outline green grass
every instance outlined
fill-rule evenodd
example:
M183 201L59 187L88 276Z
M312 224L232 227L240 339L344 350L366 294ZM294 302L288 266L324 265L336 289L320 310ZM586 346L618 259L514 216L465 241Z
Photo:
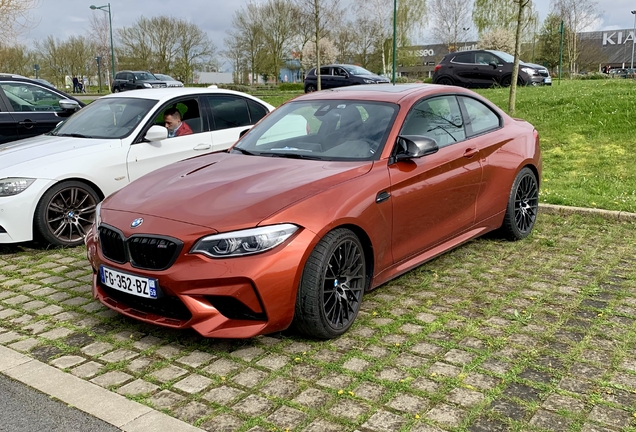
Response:
M557 81L550 87L524 87L518 89L516 117L529 121L539 131L543 156L543 181L541 191L541 202L553 204L636 212L636 172L634 168L630 150L633 146L636 108L636 82L629 80L599 80L575 81L563 80L560 85ZM509 89L500 88L477 91L503 109L507 111ZM277 106L302 92L269 92L257 95L272 105Z

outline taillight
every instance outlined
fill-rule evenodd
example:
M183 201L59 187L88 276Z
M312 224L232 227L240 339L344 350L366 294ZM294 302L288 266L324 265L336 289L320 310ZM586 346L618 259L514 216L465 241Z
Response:
M439 64L435 66L434 70L435 72L439 70L442 66L443 65Z

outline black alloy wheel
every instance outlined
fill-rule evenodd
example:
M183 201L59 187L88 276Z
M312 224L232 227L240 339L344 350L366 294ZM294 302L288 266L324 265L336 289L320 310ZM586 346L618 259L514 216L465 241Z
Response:
M527 237L530 233L536 221L538 210L538 205L539 189L537 179L533 171L529 167L524 167L517 175L512 186L502 228L505 237L510 240L519 240Z
M297 329L304 333L318 338L327 339L336 337L346 332L354 322L359 312L363 294L368 284L366 263L363 247L357 236L349 230L340 228L328 233L318 244L310 256L305 266L297 298L296 306L295 325Z
M448 77L442 77L438 79L437 84L444 85L452 85L454 84L452 79Z
M99 195L89 185L76 181L60 182L48 190L43 196L36 209L34 224L36 229L42 238L47 242L54 245L72 247L82 244L95 219L96 206L100 201Z
M317 90L315 85L311 84L307 84L309 85L306 85L305 90L306 93L315 92Z

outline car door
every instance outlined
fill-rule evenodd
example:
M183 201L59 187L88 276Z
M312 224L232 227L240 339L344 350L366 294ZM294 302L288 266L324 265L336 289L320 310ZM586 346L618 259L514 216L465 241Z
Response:
M340 67L333 67L332 70L333 75L329 78L332 80L331 88L341 87L351 85L351 81L350 80L349 75L345 69Z
M18 139L26 138L43 134L50 131L61 121L73 113L63 110L59 105L59 101L66 98L66 97L38 85L24 82L14 81L0 82L0 86L9 105L11 115L17 124L17 131Z
M332 79L332 69L333 68L324 66L320 68L320 72L321 76L320 75L321 83L321 90L332 88L334 83Z
M161 106L154 114L152 122L147 124L142 135L153 125L163 126L163 113L169 108L177 108L182 117L182 122L188 125L192 133L180 136L170 137L160 141L145 142L139 137L130 147L127 157L127 161L129 180L132 181L146 174L159 168L178 161L213 151L212 139L208 119L205 113L201 108L201 103L198 97L175 99Z
M237 141L241 132L250 128L263 117L268 113L267 109L256 102L237 95L221 94L206 96L208 106L210 113L212 131L212 140L213 150L216 151L227 149Z
M9 111L5 99L4 95L0 89L0 144L16 140L18 139L17 127L17 123Z
M478 150L475 145L465 140L465 127L457 100L454 95L445 95L422 100L414 105L403 124L400 134L425 136L436 139L440 147L436 153L420 158L395 163L389 166L389 172L391 184L391 197L393 205L393 225L392 250L396 262L433 247L455 235L470 228L474 224L476 199L482 177L482 169Z
M489 52L478 52L476 55L476 61L474 81L476 87L489 87L496 83L500 82L502 72L502 68L498 65L503 65L503 61Z
M474 55L471 51L467 53L460 53L450 60L448 67L450 73L456 80L459 85L466 86L471 86L475 78L475 72Z

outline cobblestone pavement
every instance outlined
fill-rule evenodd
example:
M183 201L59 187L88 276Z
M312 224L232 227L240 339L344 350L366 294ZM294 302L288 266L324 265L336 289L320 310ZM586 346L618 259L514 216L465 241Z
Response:
M417 431L636 431L636 231L633 223L609 221L594 217L542 215L532 237L512 244L492 238L476 240L441 257L366 295L361 315L349 333L334 341L315 341L287 332L245 340L207 340L190 331L173 331L140 323L117 314L91 299L91 271L82 248L53 250L5 247L0 255L0 344L210 431Z

